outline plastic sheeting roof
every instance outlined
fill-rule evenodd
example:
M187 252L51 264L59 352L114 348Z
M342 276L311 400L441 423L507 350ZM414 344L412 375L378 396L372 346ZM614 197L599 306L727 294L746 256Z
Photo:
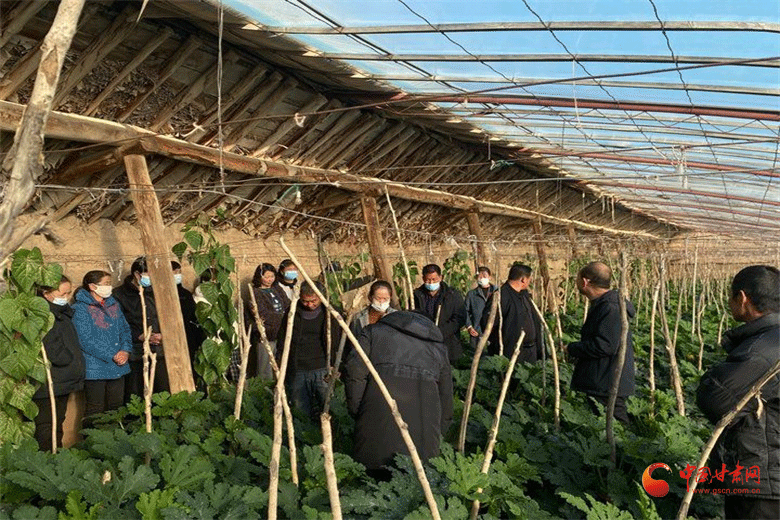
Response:
M543 157L565 175L585 181L630 206L683 227L729 233L757 233L766 238L780 238L780 171L777 166L780 141L780 4L766 1L593 0L484 0L477 2L446 0L228 0L224 2L266 30L300 42L323 60L340 60L359 74L446 109L452 116L482 129L498 144Z

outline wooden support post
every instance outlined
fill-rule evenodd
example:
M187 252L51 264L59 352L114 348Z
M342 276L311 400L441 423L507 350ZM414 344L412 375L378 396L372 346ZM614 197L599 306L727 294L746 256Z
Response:
M193 392L195 388L192 373L182 314L177 291L171 272L170 253L164 234L164 226L156 194L154 192L144 155L126 155L124 159L129 183L141 233L141 239L145 250L157 308L168 314L159 320L164 344L164 349L171 393L177 393L181 391Z
M467 211L466 215L470 234L476 236L477 250L477 256L476 260L477 266L490 266L491 264L490 252L484 240L484 237L482 233L479 215L478 211ZM495 276L499 276L499 273L495 273Z
M393 275L392 268L385 252L384 244L378 212L377 202L375 198L371 196L362 196L361 202L369 247L373 262L374 270L374 274L377 279L388 281L392 285ZM397 295L393 290L392 301L392 305L397 308L399 304Z
M540 220L533 220L534 238L534 243L537 252L539 263L539 273L543 281L543 293L548 304L548 311L553 312L557 311L556 299L550 284L550 277L545 248L542 239L542 228Z

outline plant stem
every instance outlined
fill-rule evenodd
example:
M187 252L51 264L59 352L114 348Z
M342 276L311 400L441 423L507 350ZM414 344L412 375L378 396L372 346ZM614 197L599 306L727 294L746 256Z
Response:
M538 306L531 300L537 314L542 322L550 347L553 364L554 384L555 397L554 398L554 426L556 432L560 430L560 375L557 354L557 347L555 343L551 332Z

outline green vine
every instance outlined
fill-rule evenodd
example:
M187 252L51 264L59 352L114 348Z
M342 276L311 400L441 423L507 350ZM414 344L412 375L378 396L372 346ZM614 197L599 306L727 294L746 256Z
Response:
M54 320L46 300L35 295L36 286L58 287L62 276L62 267L56 263L45 264L40 249L35 248L31 250L21 249L12 254L11 267L4 274L8 284L7 290L0 298L0 444L10 443L15 445L34 434L34 425L31 421L38 415L38 408L31 399L39 385L47 380L41 353L43 336L52 328Z
M234 324L238 322L238 315L234 300L235 287L231 277L236 270L235 260L232 256L228 245L219 243L213 233L213 227L209 216L201 215L186 223L182 230L184 240L172 247L173 251L180 261L185 255L200 279L205 273L208 280L198 286L207 302L198 302L196 309L196 316L207 336L198 353L195 364L195 368L210 390L227 385L226 372L230 362L231 351L238 347L239 339Z

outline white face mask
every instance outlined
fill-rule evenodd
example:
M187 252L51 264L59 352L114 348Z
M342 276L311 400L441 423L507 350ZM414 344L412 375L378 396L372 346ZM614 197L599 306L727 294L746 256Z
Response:
M486 288L490 286L490 279L488 278L479 278L478 281L479 285L482 287Z
M56 297L51 300L54 305L63 306L68 304L68 298L62 297Z
M175 284L180 285L182 282L182 274L178 273L179 274L174 274L174 280Z
M112 293L112 287L107 285L96 285L94 292L99 296L104 299L110 297Z
M371 306L374 309L380 312L386 312L390 305L389 301L382 302L372 301Z

